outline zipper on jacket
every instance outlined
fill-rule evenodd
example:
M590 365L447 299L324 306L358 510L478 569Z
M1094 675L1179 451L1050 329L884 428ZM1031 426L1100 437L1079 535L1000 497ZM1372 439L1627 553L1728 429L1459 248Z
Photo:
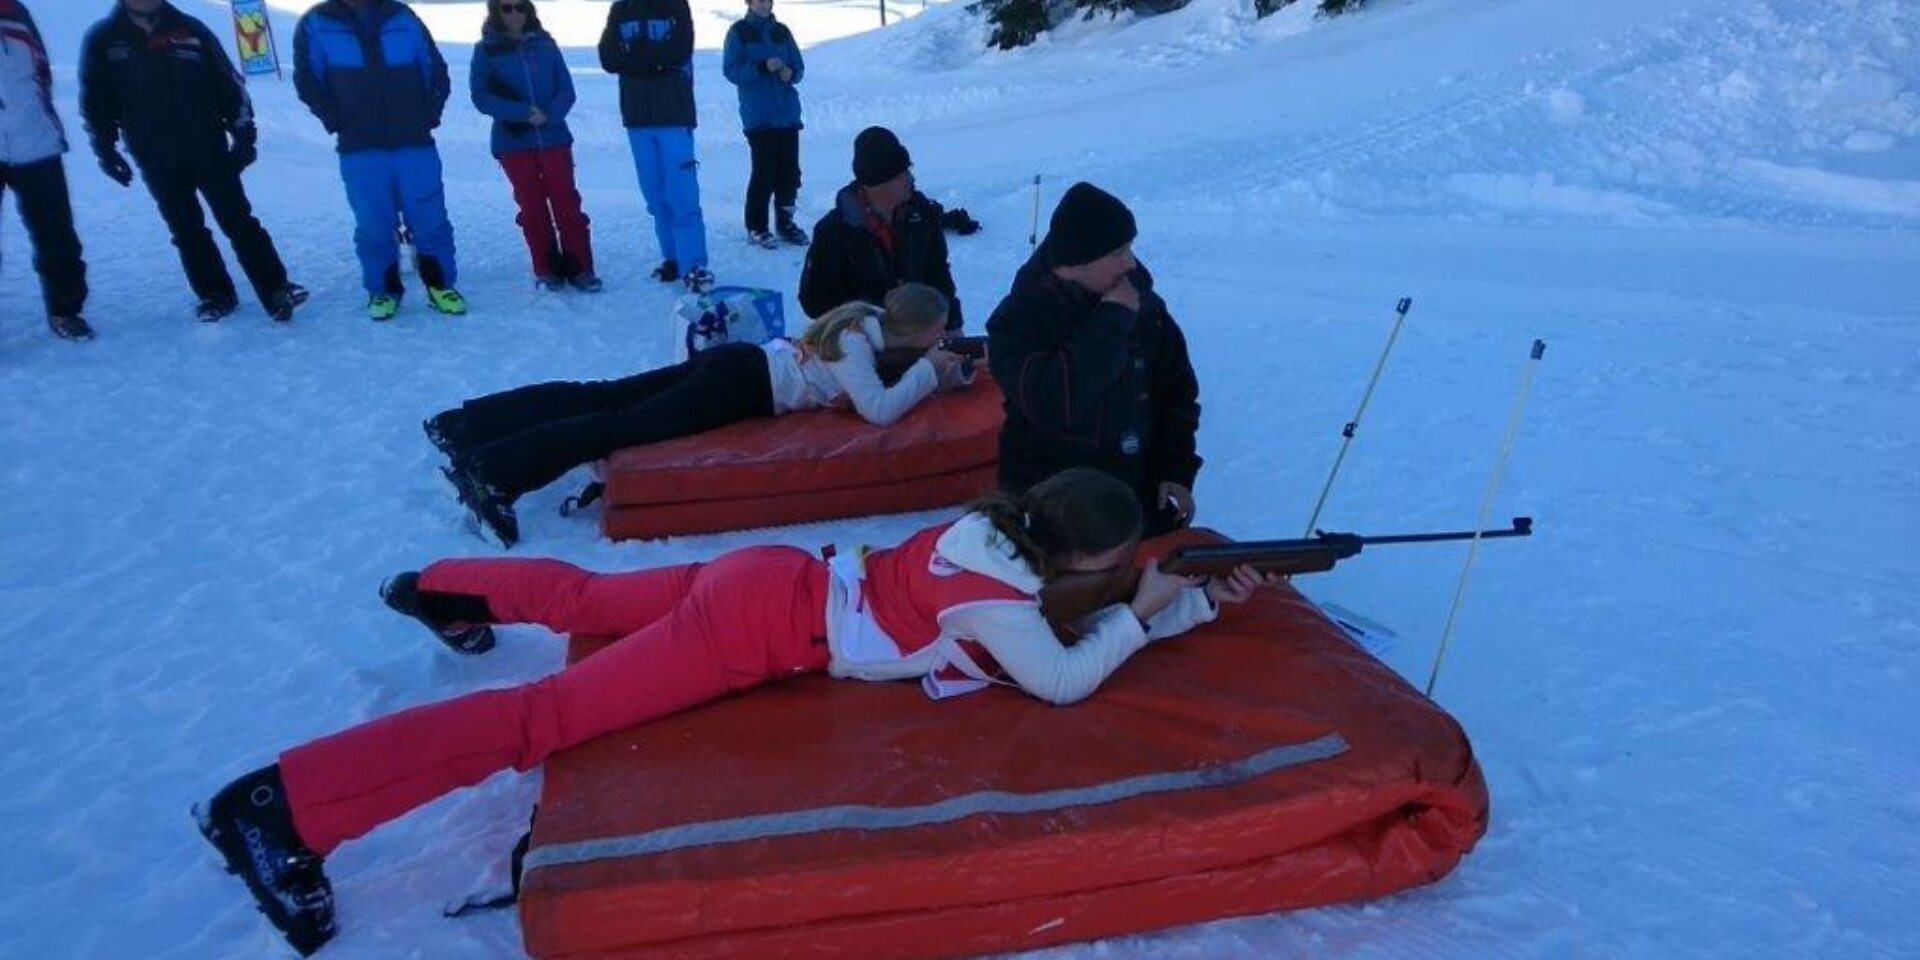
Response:
M527 85L528 100L532 108L538 109L535 87L531 72L530 58L528 54L530 47L530 37L523 37L520 46L520 59ZM543 125L532 125L533 132L537 150L544 151Z

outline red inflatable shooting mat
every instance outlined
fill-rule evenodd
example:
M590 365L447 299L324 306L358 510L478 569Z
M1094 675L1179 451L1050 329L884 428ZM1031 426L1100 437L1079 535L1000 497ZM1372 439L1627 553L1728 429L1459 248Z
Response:
M938 508L966 502L996 487L997 439L1003 417L1001 392L984 370L978 381L964 390L931 396L891 427L879 428L844 410L818 410L746 421L698 435L620 451L600 462L600 474L606 485L602 527L609 539L652 538Z
M570 750L549 761L520 903L526 947L535 958L853 957L914 959L1012 951L1216 919L1372 897L1440 879L1485 832L1489 799L1469 745L1456 721L1359 648L1301 596L1282 586L1193 633L1142 650L1087 701L1061 709L1003 688L934 703L914 683L866 683L811 676L772 685ZM1190 531L1154 543L1154 550L1216 536ZM598 645L576 638L576 657Z

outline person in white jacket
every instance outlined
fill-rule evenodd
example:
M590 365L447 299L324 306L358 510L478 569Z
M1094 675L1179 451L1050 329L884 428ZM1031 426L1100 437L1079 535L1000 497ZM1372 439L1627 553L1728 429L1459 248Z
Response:
M945 295L926 285L904 284L888 293L883 307L861 302L845 304L812 321L800 337L761 344L721 344L674 365L611 381L542 383L468 400L426 421L423 429L451 462L444 472L469 510L506 547L519 539L513 501L578 467L622 449L704 432L747 419L827 407L848 407L876 426L890 426L936 390L958 388L971 381L964 359L940 347L950 306ZM883 383L877 364L879 353L893 348L924 353L894 384Z
M1172 576L1147 563L1132 594L1081 618L1069 647L1042 613L1041 592L1068 577L1100 577L1131 571L1143 526L1141 507L1129 486L1096 470L1075 467L1035 485L1016 499L999 493L977 502L962 518L923 530L896 547L836 553L831 561L795 547L761 546L732 551L709 562L600 575L554 560L492 558L443 561L394 577L382 591L390 607L419 619L459 653L479 653L491 645L454 643L491 623L539 623L558 633L615 634L621 639L554 675L514 688L484 691L392 714L287 750L274 763L233 781L199 810L201 830L296 948L308 953L334 935L333 903L322 862L335 848L431 800L509 768L531 770L557 751L781 678L826 671L837 677L882 680L919 678L935 698L964 691L939 676L951 673L979 688L999 681L1058 705L1086 698L1137 649L1213 619L1220 604L1242 602L1267 580L1246 567L1212 580Z
M12 191L34 250L33 265L39 277L49 328L60 339L91 340L94 331L81 315L88 293L82 247L74 229L69 192L62 156L68 148L51 96L51 69L42 38L29 12L20 0L0 0L0 202Z

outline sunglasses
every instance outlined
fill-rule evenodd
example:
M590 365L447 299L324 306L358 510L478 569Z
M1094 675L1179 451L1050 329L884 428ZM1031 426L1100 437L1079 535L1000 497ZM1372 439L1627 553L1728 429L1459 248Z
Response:
M501 3L498 8L502 15L529 12L531 8L531 4L519 3Z

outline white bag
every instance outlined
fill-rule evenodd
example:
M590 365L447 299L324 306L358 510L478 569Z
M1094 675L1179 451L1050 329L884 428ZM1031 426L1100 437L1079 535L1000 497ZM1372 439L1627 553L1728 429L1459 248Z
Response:
M704 294L687 294L676 300L671 321L678 341L677 351L680 360L724 343L744 343L761 344L785 335L783 296L778 290L728 286L715 288Z

